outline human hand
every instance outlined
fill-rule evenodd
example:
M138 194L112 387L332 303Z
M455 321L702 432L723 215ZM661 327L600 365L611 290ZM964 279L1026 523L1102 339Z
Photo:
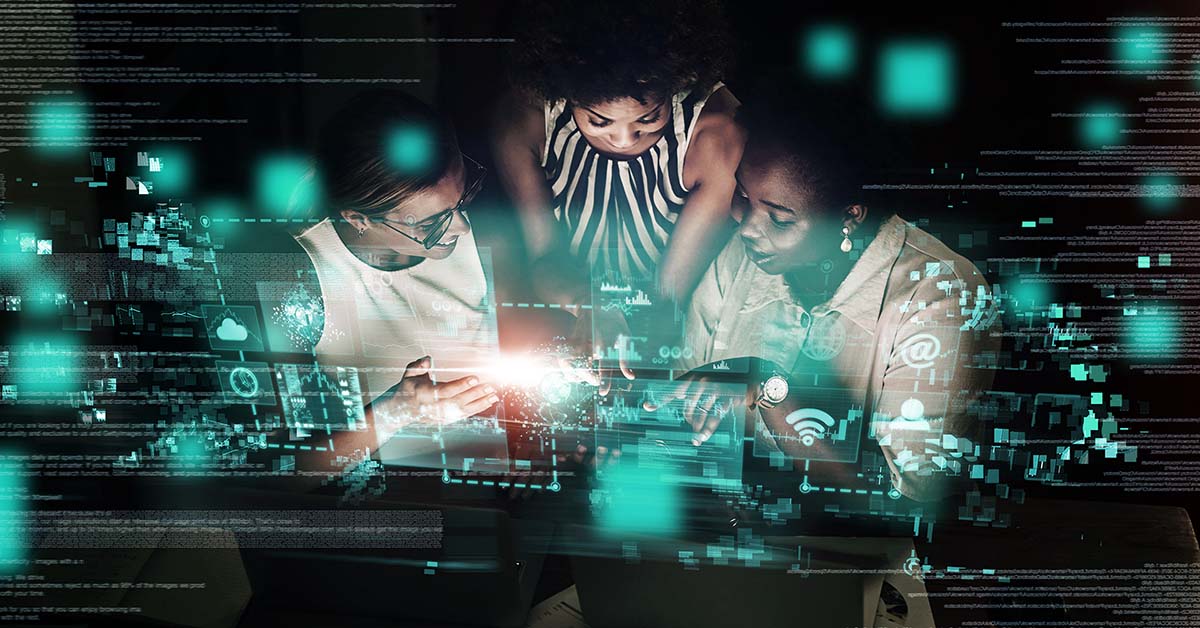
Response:
M632 345L632 336L629 324L623 312L615 309L606 312L602 311L592 313L592 325L594 329L595 353L594 358L601 359L606 351L613 349L617 352L618 369L623 377L628 380L636 380L636 374L631 365Z
M621 311L599 312L583 312L577 317L575 327L567 341L567 351L558 359L560 370L568 381L585 383L597 387L600 395L605 396L611 389L615 374L612 369L601 369L593 367L594 362L603 359L610 349L614 349L618 357L618 369L626 380L633 380L637 376L629 364L632 347L632 338L627 321Z
M576 319L573 330L565 340L557 357L557 365L565 380L574 383L584 383L598 388L602 383L598 370L592 367L591 319L590 314L580 314Z
M715 432L725 417L740 404L746 407L752 407L754 401L751 397L753 389L748 389L744 396L730 395L728 391L728 382L719 380L710 374L693 371L662 387L651 387L651 395L642 405L646 411L653 412L676 401L682 401L682 414L684 419L693 429L692 445L698 446L707 441Z
M499 402L499 398L493 385L480 383L476 376L468 376L436 384L428 375L433 362L428 355L408 364L401 380L371 405L376 418L376 425L382 424L396 431L409 425L421 423L451 423L480 413Z
M621 451L619 447L610 448L605 446L596 446L594 455L589 455L590 449L582 444L578 444L573 452L566 454L558 454L558 462L563 463L570 461L578 465L588 465L595 469L604 468L617 464L621 456Z

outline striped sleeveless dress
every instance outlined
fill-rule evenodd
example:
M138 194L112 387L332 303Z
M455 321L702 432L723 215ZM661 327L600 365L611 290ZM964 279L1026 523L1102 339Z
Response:
M719 83L710 88L678 93L672 97L668 120L662 136L656 144L637 157L624 159L611 158L595 150L582 135L565 100L545 103L546 140L541 162L552 191L552 206L556 219L566 227L571 255L607 271L615 270L626 276L651 274L656 269L688 192L683 182L684 160L696 122L707 100L723 84Z

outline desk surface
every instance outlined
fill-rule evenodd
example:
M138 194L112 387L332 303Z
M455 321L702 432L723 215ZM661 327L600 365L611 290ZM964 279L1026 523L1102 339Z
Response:
M1200 562L1200 548L1186 510L1178 507L1047 499L1038 499L1012 506L1012 528L973 526L967 521L935 526L932 544L923 536L916 540L918 549L946 564L995 568L1008 566L1056 568L1077 567L1136 567L1148 562Z
M935 528L932 544L923 538L916 540L917 552L940 570L953 565L962 572L936 574L924 580L934 616L940 626L991 621L1065 625L1110 625L1118 621L1134 621L1155 602L1133 600L1138 596L1154 597L1153 587L1145 588L1139 571L1149 563L1200 563L1200 550L1187 511L1178 507L1041 499L1013 508L1011 529L975 527L962 523ZM996 569L996 575L989 577L981 569ZM1013 578L1008 583L996 579L1007 574ZM962 573L980 574L966 581Z
M1137 568L1149 562L1200 562L1200 549L1186 510L1175 507L1039 499L1011 507L1013 525L1008 528L977 526L966 522L942 523L935 526L933 543L923 537L916 539L917 552L935 566L955 565L965 569L994 569ZM405 626L402 622L365 619L352 616L318 616L302 612L263 608L252 603L241 621L243 626L293 625L316 622L328 626ZM572 584L564 561L556 561L552 556L543 575L536 602ZM963 619L984 619L979 612L948 611L933 599L935 615L944 626ZM929 579L926 584L932 594L956 583Z

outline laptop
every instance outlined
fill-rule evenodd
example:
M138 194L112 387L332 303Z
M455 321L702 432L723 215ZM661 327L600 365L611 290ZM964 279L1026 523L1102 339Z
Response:
M872 579L882 579L876 574L859 572L877 571L885 567L886 557L881 554L844 554L814 550L811 559L791 565L774 562L756 567L742 566L741 561L730 560L731 565L714 565L706 558L688 565L681 561L639 559L634 563L618 557L574 556L570 561L584 619L590 628L699 628L709 626L803 626L810 628L862 626L875 615L878 586L868 595ZM702 545L691 555L705 557ZM810 573L827 568L836 573Z
M392 626L470 625L502 628L524 626L545 553L546 535L519 530L522 522L512 522L505 511L483 508L374 502L372 508L415 508L440 511L443 529L440 547L405 549L386 548L350 549L299 548L295 549L243 549L243 557L253 592L252 602L261 614L263 608L276 608L290 615L305 614L335 616L341 619L362 618L362 626L377 618Z

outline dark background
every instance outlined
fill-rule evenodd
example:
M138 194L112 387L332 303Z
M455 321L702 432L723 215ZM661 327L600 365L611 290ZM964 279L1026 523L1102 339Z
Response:
M738 60L725 82L739 98L788 98L797 115L823 118L872 163L882 163L872 182L926 182L986 165L977 151L995 148L1071 148L1078 142L1071 123L1050 118L1051 112L1075 110L1098 97L1120 101L1132 110L1138 98L1162 87L1125 77L1038 77L1032 70L1056 66L1060 57L1083 58L1086 45L1017 45L1013 39L1026 33L999 26L1004 20L1088 20L1132 13L1128 6L1039 3L1020 6L977 5L951 12L905 10L886 13L849 12L845 4L729 3L726 8ZM241 46L142 45L146 65L174 65L216 72L253 68L318 72L341 76L412 76L422 83L406 87L454 118L463 151L495 171L487 139L492 110L508 85L504 61L508 43L438 44ZM326 117L363 86L329 85L214 86L138 88L138 97L161 100L164 115L247 118L249 125L205 129L205 140L186 146L194 165L192 189L196 198L224 195L248 198L255 164L262 154L281 150L308 151ZM1016 232L1021 219L1053 215L1052 234L1070 234L1090 224L1139 223L1149 217L1127 200L1097 200L905 192L894 195L891 208L909 220L928 219L928 230L946 235L968 230L985 230L995 236ZM949 116L932 120L896 120L881 116L874 104L874 63L881 43L893 38L923 36L947 40L957 55L957 102ZM350 14L327 13L312 21L287 16L239 17L239 23L275 24L296 32L345 33L359 36L508 37L518 16L510 3L460 2L455 9L394 11L395 21L374 21ZM529 300L528 284L509 280L528 276L518 256L520 236L511 206L493 175L471 212L480 245L493 248L500 301ZM102 218L120 218L147 208L134 204L120 187L91 192L69 184L36 190L11 186L9 214L43 216L49 208L71 207L71 219L83 220L89 233L99 233ZM858 36L858 67L850 80L831 84L807 80L797 64L800 35L809 25L833 20L850 26ZM1123 390L1135 401L1131 411L1186 417L1192 400L1180 390L1189 383L1181 377L1148 376L1130 372L1117 361L1106 390ZM1073 382L1051 362L1043 372L1003 371L995 384L996 390L1085 394L1095 386ZM1163 495L1029 485L1029 493L1186 506L1195 521L1200 505L1190 494ZM80 157L30 162L21 151L0 155L0 166L45 180L68 180L81 169ZM1047 249L1032 243L1003 243L991 236L986 244L963 252L997 281L1000 267L988 259L1040 255ZM228 249L262 250L273 245L258 229L239 229L224 233ZM1056 286L1054 299L1086 305L1100 301L1096 290L1086 285ZM82 92L92 101L131 96L130 89L86 87ZM1181 15L1191 8L1189 3L1156 3L1156 12ZM102 329L90 333L86 342L129 342ZM8 315L5 331L25 332L35 323ZM56 253L87 249L86 244L56 240ZM1076 471L1081 479L1098 478L1102 463ZM1109 44L1095 43L1093 57L1106 57ZM1163 217L1185 216L1186 204ZM164 347L157 339L147 349Z

